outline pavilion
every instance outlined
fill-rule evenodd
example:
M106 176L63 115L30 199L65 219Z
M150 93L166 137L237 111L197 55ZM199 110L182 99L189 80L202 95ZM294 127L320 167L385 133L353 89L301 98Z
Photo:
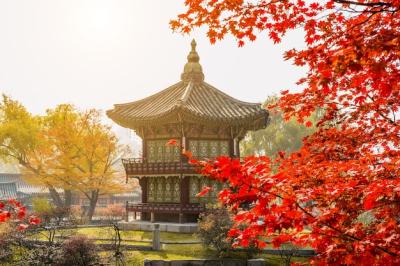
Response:
M239 157L239 143L249 130L257 130L265 127L268 123L268 112L258 103L249 103L238 100L226 94L204 81L204 76L199 56L196 50L196 43L193 39L191 49L179 82L155 94L141 100L122 104L116 104L113 109L107 111L107 115L119 125L134 130L142 139L142 157L122 160L128 178L138 178L142 191L142 202L138 204L127 203L127 212L139 213L142 220L153 222L157 221L168 222L196 222L199 214L204 211L205 203L214 202L218 192L223 186L198 174L182 155L180 149L189 150L195 158L210 159L220 156ZM200 198L195 196L205 186L210 186L214 189L206 197ZM177 139L177 145L172 147L165 144L171 139Z

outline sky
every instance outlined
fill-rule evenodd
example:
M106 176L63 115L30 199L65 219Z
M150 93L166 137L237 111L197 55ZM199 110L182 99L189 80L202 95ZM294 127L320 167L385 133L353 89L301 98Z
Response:
M171 32L169 21L185 10L183 0L6 0L0 0L0 93L4 93L19 101L33 114L44 114L46 109L52 108L62 103L70 103L82 110L90 108L100 109L104 111L112 108L113 104L135 101L155 93L179 81L190 47L191 40L195 38L206 81L226 93L242 101L262 102L270 95L277 94L284 89L296 89L295 82L306 72L283 59L283 52L294 47L303 48L303 33L298 31L288 34L281 44L275 45L262 33L255 42L239 49L233 37L228 37L212 46L207 38L205 28L199 29L188 35ZM138 151L141 142L131 131L120 127L104 115L104 122L111 125L122 143L132 143Z
M261 102L268 96L284 89L295 87L294 83L305 72L282 59L283 52L294 46L302 45L302 32L291 33L281 45L275 45L262 34L257 41L239 49L235 41L229 37L215 45L211 45L205 35L205 29L199 29L189 36L171 32L168 21L184 10L184 5L182 0L28 0L0 0L0 91L22 102L32 113L40 113L61 103L72 103L83 109L90 108L107 109L112 108L113 104L134 101L154 93L178 82L190 48L190 39L195 38L198 44L198 50L207 82L236 98L246 101Z

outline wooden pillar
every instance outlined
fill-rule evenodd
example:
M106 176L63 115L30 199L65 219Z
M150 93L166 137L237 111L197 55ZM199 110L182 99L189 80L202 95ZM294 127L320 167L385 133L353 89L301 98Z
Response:
M234 157L235 153L234 155L234 148L235 150L234 145L234 140L233 138L229 140L229 155L231 158Z
M142 200L141 198L142 203L147 203L148 201L148 192L147 194L148 188L148 177L143 177L139 179L139 185L141 186L142 192ZM141 213L140 218L140 220L144 221L144 220L148 219L148 213Z
M239 145L239 141L238 138L234 138L233 142L234 140L233 146L234 144L234 156L236 157L240 157Z
M148 188L148 177L143 177L139 179L139 184L142 190L142 203L147 203L148 197L147 199L148 194L147 196Z
M181 208L185 205L189 203L189 178L191 177L185 176L184 177L180 179L180 200ZM183 213L179 213L179 223L183 223L185 218Z
M153 223L155 222L155 219L154 212L151 212L151 215L150 222Z
M186 204L189 203L189 181L190 177L188 176L184 176L180 181L180 201L182 204Z
M147 143L146 139L142 139L142 158L145 158L143 159L147 158Z
M129 222L129 216L128 205L128 201L126 201L126 211L125 215L124 219L125 217L125 222Z

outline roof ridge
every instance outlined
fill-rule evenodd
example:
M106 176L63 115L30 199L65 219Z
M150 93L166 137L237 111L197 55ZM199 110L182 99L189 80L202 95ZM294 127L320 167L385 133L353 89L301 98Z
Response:
M187 85L183 94L179 100L183 103L187 103L186 102L190 95L193 87L193 83L194 82L190 81L189 82Z

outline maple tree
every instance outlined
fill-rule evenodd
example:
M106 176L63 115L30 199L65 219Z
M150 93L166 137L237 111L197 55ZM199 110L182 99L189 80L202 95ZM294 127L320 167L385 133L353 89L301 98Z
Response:
M292 60L295 65L307 68L307 74L297 82L303 90L297 93L282 92L282 96L276 105L283 111L286 119L294 118L308 126L312 125L308 118L316 109L324 109L324 115L316 125L316 132L305 139L300 150L290 155L280 151L274 160L264 157L249 157L242 162L237 159L219 158L214 162L199 162L203 167L202 173L212 178L229 183L230 187L219 193L219 199L236 212L234 225L229 234L237 245L246 246L255 241L260 246L265 245L262 237L270 237L275 247L285 242L313 247L319 255L312 260L322 265L398 265L400 261L400 125L398 120L400 100L399 89L400 71L400 0L328 0L324 1L282 0L186 0L187 11L171 22L172 28L188 33L195 27L208 25L208 36L212 43L230 33L237 38L239 46L256 39L256 35L265 31L275 43L280 42L287 31L301 27L304 32L305 48L301 50L291 49L285 53L285 59Z
M25 206L24 206L18 201L14 199L10 199L8 200L4 200L0 201L0 224L5 223L13 223L18 231L23 231L29 227L29 225L37 225L41 222L40 218L33 215L27 217L27 211Z

